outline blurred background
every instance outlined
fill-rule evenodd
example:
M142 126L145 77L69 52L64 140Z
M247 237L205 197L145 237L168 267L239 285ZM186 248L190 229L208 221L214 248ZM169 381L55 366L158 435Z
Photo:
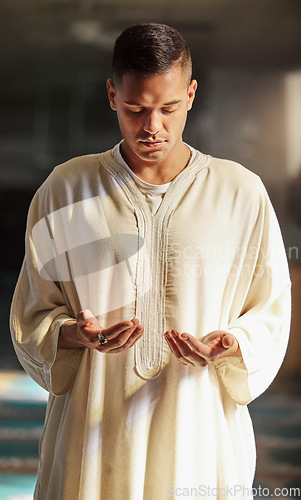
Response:
M250 406L258 438L259 460L257 481L269 485L300 485L301 469L301 430L300 419L301 341L300 330L301 266L301 0L136 0L0 0L0 48L0 222L0 316L2 326L0 360L0 489L0 499L16 493L9 488L13 474L19 474L23 494L33 486L28 474L35 474L37 463L37 442L43 423L46 395L27 379L12 349L8 324L10 302L23 258L26 215L31 198L38 187L56 165L74 156L107 150L120 140L116 117L108 105L105 82L110 75L111 58L114 41L121 31L132 24L152 21L170 24L180 31L191 47L194 65L193 75L199 85L194 106L190 112L184 138L193 146L205 153L238 161L261 177L267 188L280 222L289 261L293 287L293 313L291 339L285 361L275 382L265 395Z

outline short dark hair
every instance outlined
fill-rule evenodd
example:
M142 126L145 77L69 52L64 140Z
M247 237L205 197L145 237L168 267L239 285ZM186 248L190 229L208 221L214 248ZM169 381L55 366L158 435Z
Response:
M134 25L123 31L116 41L113 54L112 67L112 77L115 84L120 82L124 74L129 73L137 73L147 77L161 74L167 72L172 66L177 65L181 66L183 71L187 71L187 79L191 80L192 66L190 49L183 37L176 29L164 24L152 23L145 23Z

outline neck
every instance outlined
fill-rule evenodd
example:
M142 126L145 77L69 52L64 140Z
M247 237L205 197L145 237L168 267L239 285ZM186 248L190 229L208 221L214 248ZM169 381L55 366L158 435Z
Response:
M123 143L121 143L121 148L120 150L123 158L134 173L145 182L157 185L164 184L172 181L189 163L191 156L191 152L186 144L182 143L180 148L177 148L177 151L173 151L164 159L160 161L150 161L148 162L143 160L138 157L129 157Z

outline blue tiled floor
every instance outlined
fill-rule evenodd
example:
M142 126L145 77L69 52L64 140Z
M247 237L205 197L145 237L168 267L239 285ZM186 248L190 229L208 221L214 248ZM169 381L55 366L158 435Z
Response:
M0 474L0 500L32 500L35 484L36 478L34 475L4 474Z
M0 500L32 500L35 486L38 461L38 441L42 431L48 394L36 384L22 371L0 372Z

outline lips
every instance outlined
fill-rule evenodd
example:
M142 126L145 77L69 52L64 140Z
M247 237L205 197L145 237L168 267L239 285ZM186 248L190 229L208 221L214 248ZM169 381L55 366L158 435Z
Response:
M163 144L166 141L140 141L143 145L149 148L154 148L159 146Z

